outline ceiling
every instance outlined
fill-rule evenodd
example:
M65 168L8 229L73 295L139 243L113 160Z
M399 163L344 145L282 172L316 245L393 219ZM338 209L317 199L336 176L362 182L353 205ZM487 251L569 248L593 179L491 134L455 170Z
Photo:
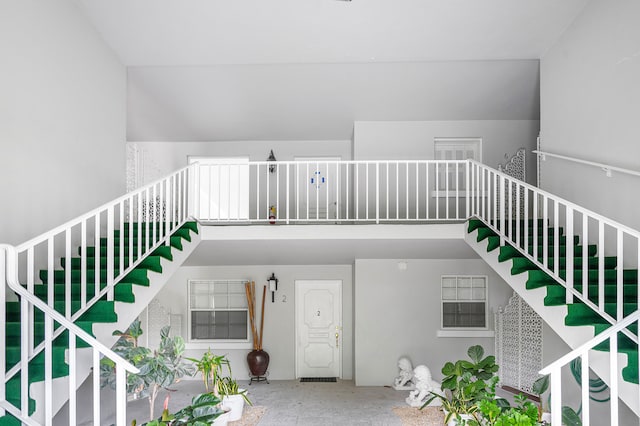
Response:
M326 0L75 0L107 42L126 66L193 66L231 64L348 63L515 59L538 59L543 55L582 9L588 0L361 0L346 1Z

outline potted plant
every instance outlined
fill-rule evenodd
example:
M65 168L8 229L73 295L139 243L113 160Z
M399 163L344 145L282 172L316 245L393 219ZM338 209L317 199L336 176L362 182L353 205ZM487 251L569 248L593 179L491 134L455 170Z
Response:
M421 410L428 405L435 399L440 399L445 413L445 424L464 424L470 420L475 419L478 408L478 402L486 398L493 398L495 394L495 389L498 379L496 374L498 367L495 362L495 356L484 357L484 350L481 345L470 346L467 353L471 360L459 360L454 363L449 361L443 366L442 371L444 378L441 385L443 395L432 392L432 396L422 405Z
M258 333L258 327L256 313L255 282L245 282L245 289L248 306L250 323L253 341L253 350L247 356L247 360L250 372L253 377L260 378L266 376L267 371L270 359L269 355L263 348L264 311L265 307L266 286L263 287L260 328Z
M540 402L538 408L538 420L543 424L547 424L547 419L544 418L543 407L542 401L543 401L542 395L548 391L550 383L550 377L548 374L537 379L532 386L533 393L539 398ZM563 406L562 409L562 421L563 425L572 426L581 426L582 424L580 416L571 407Z
M219 394L222 399L222 405L230 409L229 417L229 421L238 421L242 416L245 402L252 405L247 395L247 391L239 388L238 383L230 377L224 377L219 380L218 385L218 390Z
M220 396L218 392L218 385L221 375L223 366L226 366L231 376L231 369L230 364L225 355L214 355L209 348L200 359L191 358L187 358L188 360L193 362L196 369L193 373L201 372L206 391L214 393L216 396Z

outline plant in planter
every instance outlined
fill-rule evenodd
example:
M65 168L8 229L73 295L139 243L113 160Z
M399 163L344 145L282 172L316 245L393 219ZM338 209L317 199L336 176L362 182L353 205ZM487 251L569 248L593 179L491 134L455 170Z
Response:
M252 376L260 378L265 376L268 368L270 358L268 353L263 350L263 338L264 316L266 290L266 286L263 287L260 329L259 333L256 317L256 315L255 281L245 283L245 287L251 328L253 340L253 350L247 356L248 365Z
M469 426L507 426L511 425L526 426L534 426L541 425L538 418L538 410L535 404L527 399L523 394L514 396L516 406L512 408L506 399L502 398L486 398L478 402L478 412L480 415L468 422Z
M219 394L222 399L222 405L230 409L229 421L238 421L242 416L245 402L252 406L252 404L247 395L247 391L239 388L238 383L230 377L224 377L219 380L218 385L218 390Z
M467 353L471 361L465 360L459 360L455 362L446 362L441 371L445 376L441 385L444 395L432 392L432 395L421 408L422 410L435 399L440 399L445 413L445 424L455 419L459 423L464 424L467 420L476 419L476 414L479 402L484 399L493 398L498 378L496 374L498 367L495 362L495 356L484 357L484 350L481 345L470 346Z
M231 369L230 364L225 355L218 356L212 353L210 349L199 359L191 358L187 358L188 360L193 362L196 369L193 373L201 372L206 391L209 392L213 392L216 396L220 396L218 393L218 384L220 380L223 366L226 366L231 376Z

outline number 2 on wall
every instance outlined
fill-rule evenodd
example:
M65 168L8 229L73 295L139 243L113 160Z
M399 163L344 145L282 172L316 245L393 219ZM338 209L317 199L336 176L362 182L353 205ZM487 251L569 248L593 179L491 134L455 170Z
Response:
M320 317L321 315L320 310L318 310L316 316Z

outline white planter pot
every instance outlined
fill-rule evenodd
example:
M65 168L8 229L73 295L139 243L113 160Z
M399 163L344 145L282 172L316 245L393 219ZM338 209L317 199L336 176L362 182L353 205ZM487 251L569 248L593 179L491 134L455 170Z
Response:
M242 416L245 403L244 397L241 395L231 395L225 396L222 400L222 405L230 409L229 414L229 421L235 421L239 420Z
M466 414L459 414L462 419L462 423L459 423L456 417L452 415L452 417L447 424L447 426L458 426L462 424L465 424L467 420L472 420L473 416ZM447 410L443 409L446 418L447 412L448 414Z
M214 426L227 426L227 424L229 420L230 411L226 411L225 413L216 418L212 424ZM227 408L223 407L223 409L228 410Z

